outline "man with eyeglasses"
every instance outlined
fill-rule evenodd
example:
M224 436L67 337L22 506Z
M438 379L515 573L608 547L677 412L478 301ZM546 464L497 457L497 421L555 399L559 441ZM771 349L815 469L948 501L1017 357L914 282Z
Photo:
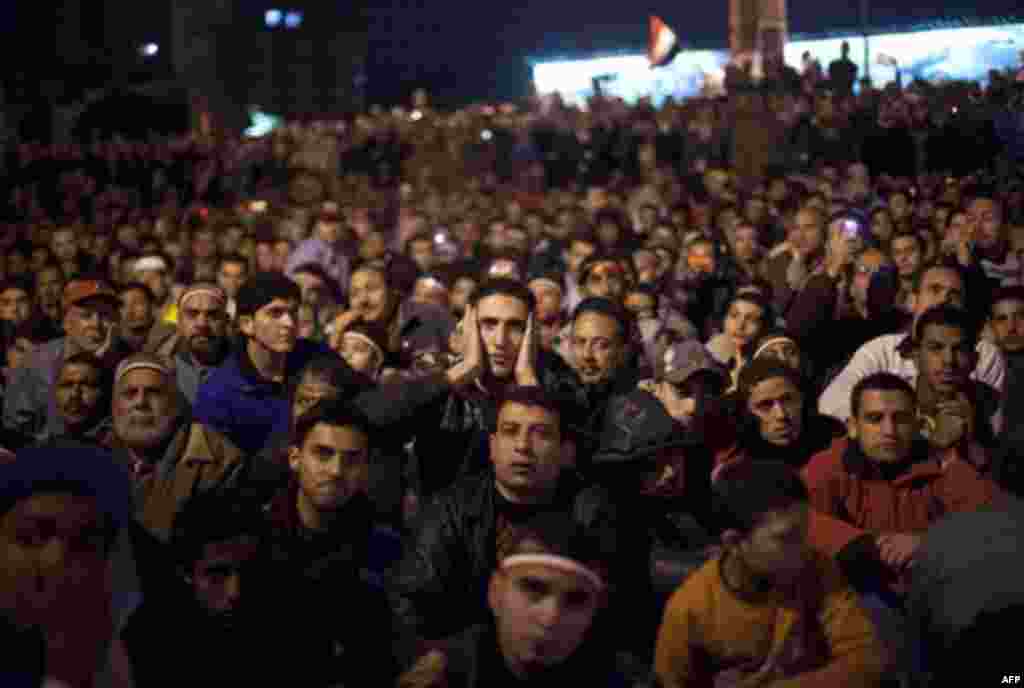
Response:
M52 390L63 361L79 353L91 353L112 369L127 353L116 332L120 302L112 287L102 279L80 279L70 281L63 291L63 322L65 336L47 343L36 350L23 366L15 371L5 393L3 419L5 428L31 437L58 436L65 432Z

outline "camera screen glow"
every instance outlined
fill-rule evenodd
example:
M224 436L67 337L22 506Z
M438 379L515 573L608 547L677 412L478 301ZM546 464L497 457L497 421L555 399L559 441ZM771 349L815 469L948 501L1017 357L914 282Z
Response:
M295 11L290 11L285 15L284 22L286 27L292 29L300 27L303 21L303 13Z
M265 23L267 27L273 28L278 26L281 24L283 17L283 12L278 9L270 9L265 12Z
M646 54L638 54L590 59L538 62L533 65L533 80L539 94L559 93L567 104L582 105L594 92L593 80L598 79L605 94L622 98L630 103L648 95L658 105L671 95L677 98L697 96L705 86L720 85L729 59L729 51L682 51L671 64L651 70ZM877 57L882 54L893 57L901 69L904 84L918 78L934 82L960 79L986 81L989 69L1002 70L1019 65L1019 53L1024 47L1024 23L1000 26L972 27L874 35L869 38L870 73L875 86L880 88L896 79L896 68L890 64L878 64ZM864 73L864 38L851 37L789 42L784 52L787 63L799 69L802 55L807 50L826 70L831 61L838 58L843 39L850 43L850 58L858 64L860 76Z

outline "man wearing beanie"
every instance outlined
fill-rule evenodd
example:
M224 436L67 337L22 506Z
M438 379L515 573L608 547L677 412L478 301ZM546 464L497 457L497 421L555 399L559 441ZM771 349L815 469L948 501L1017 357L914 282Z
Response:
M154 353L168 361L174 368L179 389L189 403L194 405L199 387L226 358L229 352L228 330L227 296L223 289L213 283L197 282L184 290L177 301L178 319L175 325L163 324L153 328L144 350Z
M109 447L125 456L133 479L137 521L160 540L166 539L174 518L188 500L198 494L230 489L238 485L244 466L244 455L234 444L220 433L195 420L176 386L173 371L163 360L151 354L137 354L124 360L115 373L113 399L112 435L108 441Z
M112 643L115 623L108 574L118 532L131 519L131 500L128 476L107 452L93 447L24 449L12 460L0 462L0 575L0 637L4 650L0 665L0 685L13 688L44 685L44 680L77 686L97 685L109 657L122 656L120 643ZM130 685L115 679L104 685Z
M63 324L65 336L47 343L34 352L23 366L15 371L5 391L3 421L6 429L38 439L63 435L65 430L56 406L53 390L62 362L78 353L88 353L100 358L111 370L127 353L116 332L120 302L112 287L103 279L76 279L68 283L63 292Z
M240 333L234 352L208 378L198 389L193 413L197 420L221 432L247 454L256 454L263 448L271 434L288 430L289 409L286 386L315 355L329 354L329 350L322 345L298 338L298 310L301 299L300 287L281 273L255 273L240 289L237 298L237 323Z

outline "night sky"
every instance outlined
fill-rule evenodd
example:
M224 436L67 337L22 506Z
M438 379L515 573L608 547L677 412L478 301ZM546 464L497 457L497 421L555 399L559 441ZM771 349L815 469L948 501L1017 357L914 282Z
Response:
M395 101L420 83L427 85L438 101L455 103L470 98L497 98L521 93L528 76L525 57L565 57L645 47L648 14L661 14L686 44L707 48L726 45L728 0L650 0L610 2L603 0L517 0L513 2L478 0L369 0L367 11L371 20L370 98L381 101ZM1018 0L952 0L948 2L884 2L872 0L871 22L881 27L927 21L939 17L1024 14ZM821 0L789 0L790 32L815 32L859 25L859 1L825 2Z

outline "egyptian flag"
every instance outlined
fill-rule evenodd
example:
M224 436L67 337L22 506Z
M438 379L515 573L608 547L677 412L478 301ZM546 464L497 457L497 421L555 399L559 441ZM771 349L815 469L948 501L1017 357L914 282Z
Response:
M671 63L679 51L680 47L675 33L661 18L651 15L650 20L649 59L651 68L659 67Z

